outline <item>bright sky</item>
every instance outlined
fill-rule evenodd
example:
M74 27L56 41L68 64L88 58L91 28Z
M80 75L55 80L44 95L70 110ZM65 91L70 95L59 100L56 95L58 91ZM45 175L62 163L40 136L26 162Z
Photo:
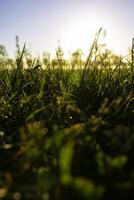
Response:
M131 41L134 36L134 0L0 0L0 44L5 45L7 49L10 56L14 55L15 49L15 36L18 35L20 39L21 45L26 41L29 49L31 49L36 56L44 51L48 51L54 53L56 48L58 45L58 40L60 40L60 44L64 51L68 52L80 48L84 51L88 51L92 42L94 38L95 32L101 27L107 31L106 41L109 48L117 53L126 54L128 49L131 45Z

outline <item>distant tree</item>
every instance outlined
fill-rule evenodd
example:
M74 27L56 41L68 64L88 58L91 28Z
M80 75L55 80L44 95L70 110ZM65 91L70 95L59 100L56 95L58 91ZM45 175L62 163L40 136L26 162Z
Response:
M56 49L56 55L57 65L63 67L64 65L65 67L67 63L64 57L64 52L60 46ZM55 60L55 59L54 58L54 60ZM55 62L55 64L56 64L56 63Z
M59 46L56 50L56 54L58 59L61 60L63 59L64 53L61 47Z
M8 56L7 51L4 45L0 44L0 68L3 68L4 65L4 67L7 66Z
M71 63L73 67L78 66L76 67L80 67L82 64L83 63L82 58L82 54L83 54L81 49L78 49L72 53L71 58Z
M46 52L45 51L42 55L42 62L44 66L50 66L50 53Z
M7 53L6 47L4 45L0 44L0 58L7 58L8 54Z

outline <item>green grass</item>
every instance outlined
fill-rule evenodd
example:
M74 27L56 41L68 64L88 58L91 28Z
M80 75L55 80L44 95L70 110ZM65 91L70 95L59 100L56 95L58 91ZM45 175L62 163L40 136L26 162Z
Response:
M9 62L1 62L0 71L0 198L4 200L17 200L21 199L26 200L46 200L50 199L54 200L71 199L89 200L100 199L108 200L119 199L125 200L134 197L133 189L134 187L134 163L133 159L134 153L134 91L133 68L133 59L125 60L106 51L103 53L97 51L97 38L96 38L86 61L65 62L65 60L57 54L55 61L50 60L46 60L45 64L32 60L28 60L25 49L25 45L19 58L15 61ZM24 57L28 64L27 67L24 67Z

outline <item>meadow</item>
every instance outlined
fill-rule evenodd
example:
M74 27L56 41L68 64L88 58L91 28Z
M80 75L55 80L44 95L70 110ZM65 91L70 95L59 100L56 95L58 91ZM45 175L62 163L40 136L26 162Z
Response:
M70 60L65 59L61 47L57 48L55 59L50 59L49 54L44 54L44 57L37 59L32 58L28 52L25 45L21 51L17 42L17 55L15 60L5 58L1 56L0 65L0 199L7 200L66 200L70 199L91 200L112 200L120 199L125 200L134 198L134 91L134 44L131 51L127 57L118 56L98 44L99 32L96 36L86 61L82 59L80 49L73 53Z

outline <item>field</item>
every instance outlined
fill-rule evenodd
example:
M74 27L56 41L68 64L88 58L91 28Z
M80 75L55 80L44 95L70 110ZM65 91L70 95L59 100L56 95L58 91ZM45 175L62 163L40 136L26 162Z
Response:
M101 51L103 47L97 45L97 34L86 61L82 60L80 51L74 52L70 61L65 60L60 46L57 50L56 58L52 60L46 54L43 59L37 59L29 58L25 45L22 51L19 50L19 45L17 45L17 60L1 59L0 66L0 199L7 200L66 200L70 199L91 200L112 200L120 199L125 200L134 198L134 92L134 67L133 48L129 55L125 58L112 54L109 50Z

